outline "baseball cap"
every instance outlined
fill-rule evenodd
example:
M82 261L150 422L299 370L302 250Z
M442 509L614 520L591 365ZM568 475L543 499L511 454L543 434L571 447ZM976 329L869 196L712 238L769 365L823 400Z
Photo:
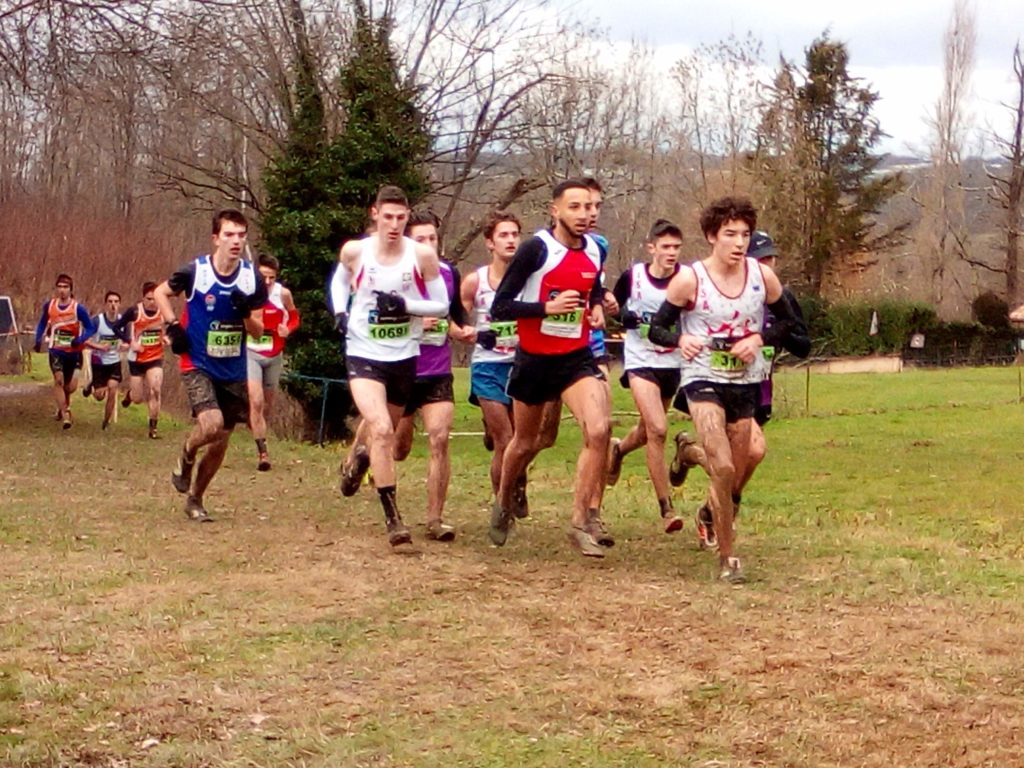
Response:
M757 230L752 233L747 253L747 255L756 259L760 259L772 256L777 256L778 252L772 239L768 233L760 230Z

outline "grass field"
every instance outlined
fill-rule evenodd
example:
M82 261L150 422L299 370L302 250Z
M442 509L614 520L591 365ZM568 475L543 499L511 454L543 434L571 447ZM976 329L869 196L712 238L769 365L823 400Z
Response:
M738 547L752 581L739 588L717 584L713 557L696 550L692 522L677 536L663 535L640 453L628 457L621 482L606 495L605 516L619 543L602 562L583 561L564 540L578 434L567 421L558 447L540 456L531 474L531 517L516 527L503 550L487 544L488 459L477 436L453 437L453 480L447 515L461 535L449 546L422 537L425 455L421 440L401 471L399 499L417 542L412 555L390 552L372 492L343 500L335 488L340 449L273 442L274 471L260 475L248 434L239 434L207 498L215 525L191 525L167 479L185 426L166 424L162 441L145 440L145 414L135 406L109 432L100 432L100 406L76 401L75 429L61 433L43 387L0 384L0 766L1019 766L1024 745L1024 649L1021 642L1024 529L1018 490L1024 415L1017 368L815 377L808 386L802 372L780 375L777 418L768 428L769 456L744 498ZM698 470L677 500L690 513L700 501L705 480ZM617 436L629 426L629 396L616 385ZM456 431L480 430L475 410L459 406Z

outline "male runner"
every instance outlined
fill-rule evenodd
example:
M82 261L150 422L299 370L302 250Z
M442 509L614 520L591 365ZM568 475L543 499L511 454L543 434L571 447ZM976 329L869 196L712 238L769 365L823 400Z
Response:
M268 299L263 308L264 334L259 338L248 338L246 347L247 363L247 384L250 408L249 424L258 452L257 471L270 471L271 465L266 445L267 427L267 415L272 408L275 393L279 386L283 368L283 351L286 339L299 327L300 317L290 290L277 281L280 268L278 260L270 254L261 254L257 260L258 270L268 292Z
M452 359L449 338L472 342L476 333L468 325L465 312L458 299L460 279L457 269L446 261L439 261L439 267L450 301L450 319L428 317L423 319L423 330L412 393L396 429L395 461L405 461L412 448L415 414L419 412L428 435L429 457L427 480L427 497L426 534L429 539L447 542L455 539L456 529L442 519L450 478L449 440L454 414ZM348 457L342 468L342 493L348 497L357 491L368 466L369 455L366 446L368 429L364 420L359 426ZM416 211L411 214L405 229L406 237L439 251L439 220L431 211Z
M504 455L498 495L493 504L489 536L498 547L504 544L514 515L515 484L539 449L538 434L546 404L561 400L568 406L583 430L583 444L577 465L575 494L569 538L584 556L603 557L604 552L596 537L605 532L598 507L592 503L603 492L605 461L609 441L608 390L589 346L589 329L604 326L600 277L601 265L599 247L586 233L591 224L593 205L589 188L581 180L568 180L554 186L550 208L553 226L522 243L496 291L491 310L492 318L501 321L518 320L519 345L507 391L513 399L513 435Z
M374 235L346 242L341 248L332 301L337 314L337 326L346 332L346 359L351 395L366 425L370 466L384 513L389 542L393 546L411 542L411 535L400 514L396 500L395 429L412 394L424 316L443 317L448 313L450 300L440 272L436 250L402 235L410 212L405 192L391 185L380 188L370 214L377 228Z
M698 436L707 455L710 474L710 503L719 550L720 579L732 584L746 580L739 558L734 555L734 494L747 469L751 428L761 382L764 312L766 304L779 319L791 321L791 309L782 296L782 286L771 269L746 256L751 234L756 226L756 212L748 199L728 197L714 201L702 211L699 224L712 250L709 256L678 272L668 285L666 299L652 321L649 337L655 344L679 347L683 357L682 385ZM682 313L682 332L675 330Z
M771 379L777 349L781 348L800 358L806 358L811 349L811 343L798 301L787 287L783 285L783 296L790 304L796 322L778 321L769 310L765 316L765 329L762 334L765 345L762 349L764 367L758 402L751 427L751 441L746 472L739 482L737 492L733 494L735 509L734 515L738 517L742 491L749 482L754 472L766 455L766 443L763 427L771 417L773 388ZM676 434L676 454L671 466L670 481L674 486L682 485L690 468L700 465L707 471L707 459L702 447L685 432ZM756 231L752 233L747 255L775 271L777 250L771 237L764 231ZM717 546L710 507L706 502L698 509L697 520L698 541L702 548L713 549ZM686 411L685 395L681 392L676 401L676 408Z
M83 389L83 396L89 397L92 393L97 401L105 401L104 416L101 429L106 430L111 421L116 403L117 392L122 379L121 350L123 343L116 331L117 323L121 317L120 310L121 296L115 291L108 291L105 296L104 311L96 315L92 320L97 332L85 343L91 350L92 381Z
M618 304L623 307L622 324L625 329L623 386L628 387L640 414L640 421L621 442L615 438L611 441L607 485L614 485L618 480L624 455L645 445L648 472L655 491L666 534L682 529L683 521L673 508L665 457L667 426L666 411L680 385L681 356L677 347L660 347L648 339L651 318L664 302L668 285L679 270L678 259L682 243L682 231L670 222L660 219L651 227L645 247L652 260L647 264L636 264L621 274L614 291Z
M212 251L183 266L155 289L154 297L173 351L178 355L183 381L196 423L186 438L171 478L174 489L186 495L185 516L196 522L212 521L203 504L204 494L223 461L234 425L247 422L248 412L246 377L246 335L259 339L263 334L262 308L267 300L267 289L252 263L242 258L249 225L245 216L237 210L222 210L214 216L212 226ZM184 293L185 305L179 322L170 299ZM205 451L196 468L197 451L205 447Z
M491 437L493 452L490 468L492 492L497 498L499 488L503 458L513 433L512 412L512 399L506 392L518 341L517 321L497 321L492 318L491 312L495 291L506 273L520 243L521 223L512 213L495 211L489 218L483 232L485 246L491 256L490 263L467 275L462 283L461 298L466 311L475 313L476 343L472 353L470 371L470 402L481 408L486 434ZM520 476L513 511L517 517L525 517L528 513L525 491L525 476Z
M61 273L55 281L56 297L43 302L41 315L36 328L34 350L40 353L44 339L49 345L49 364L53 377L53 391L57 406L56 420L62 421L64 430L71 429L70 397L77 387L77 374L82 365L82 344L96 332L87 309L73 298L73 280L69 275Z
M164 332L164 321L155 298L156 282L145 282L142 287L142 298L140 303L129 308L124 314L115 329L122 339L129 344L128 362L129 374L129 388L122 401L122 406L126 408L135 403L147 401L149 414L148 435L150 439L158 439L157 428L161 406L162 392L164 348L168 342Z

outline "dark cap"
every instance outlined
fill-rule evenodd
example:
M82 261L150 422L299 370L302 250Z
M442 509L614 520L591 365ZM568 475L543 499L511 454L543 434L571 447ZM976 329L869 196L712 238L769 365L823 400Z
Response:
M772 239L765 231L757 230L752 233L747 253L747 255L759 260L770 256L777 256L778 252Z

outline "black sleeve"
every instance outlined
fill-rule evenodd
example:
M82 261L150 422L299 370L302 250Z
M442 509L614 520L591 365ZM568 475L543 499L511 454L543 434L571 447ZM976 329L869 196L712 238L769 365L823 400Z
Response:
M605 289L602 282L603 266L601 266L595 274L594 282L589 293L588 307L592 308L603 303Z
M539 237L531 237L520 245L504 277L496 290L491 309L491 316L496 320L514 320L523 317L542 317L546 315L544 308L545 302L528 302L520 301L516 298L522 290L531 274L542 267L546 254L546 246Z
M809 355L811 344L803 317L795 298L785 287L782 294L778 300L767 307L774 317L774 323L762 335L765 344L770 346L781 347L795 355L803 358Z
M681 335L678 329L682 308L665 300L651 321L650 326L649 338L651 342L659 346L671 348L677 346Z
M170 288L175 295L191 292L195 278L195 262L193 261L180 268L173 273L167 281Z
M632 268L626 268L620 275L613 289L613 293L620 308L620 317L626 310L626 305L632 289Z
M448 264L452 272L453 286L453 290L450 303L449 316L454 322L460 326L465 326L469 324L469 319L461 300L461 276L457 268L452 264Z
M269 299L269 293L266 284L258 270L254 270L256 274L256 287L249 301L249 307L254 310L262 308Z
M125 342L129 344L131 340L128 331L128 326L137 319L137 305L133 305L116 321L112 329L115 335Z

